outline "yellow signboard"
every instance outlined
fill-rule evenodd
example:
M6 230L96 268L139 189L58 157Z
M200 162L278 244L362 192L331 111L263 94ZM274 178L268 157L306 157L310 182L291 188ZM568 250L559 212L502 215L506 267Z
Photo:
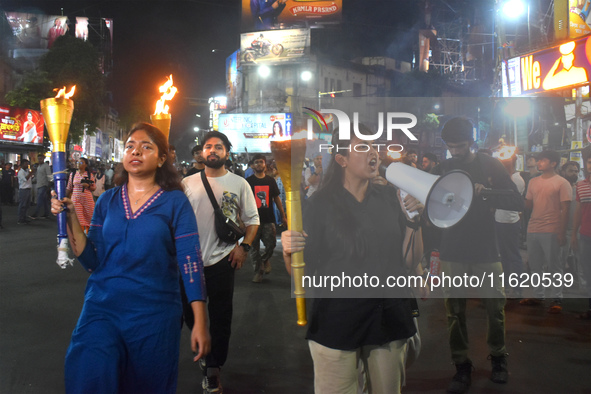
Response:
M588 85L591 71L591 37L584 37L558 46L511 59L507 63L509 74L515 77L510 79L512 96L519 96L572 87ZM503 86L505 93L508 87ZM502 84L507 85L504 79Z

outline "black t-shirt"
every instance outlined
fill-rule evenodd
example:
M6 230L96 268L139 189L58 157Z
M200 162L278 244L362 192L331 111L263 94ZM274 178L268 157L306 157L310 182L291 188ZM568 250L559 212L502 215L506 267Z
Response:
M187 177L196 174L204 170L202 169L197 169L194 167L192 167L192 168L188 170L186 175L184 176Z
M465 163L452 159L444 161L439 168L442 174L455 170L463 170L471 176L473 183L478 183L493 189L513 190L514 195L509 196L484 198L475 195L468 213L456 226L442 231L440 250L440 260L463 263L491 263L500 261L496 239L494 214L497 208L518 211L523 210L523 200L511 178L499 160L478 152L475 159L470 163Z
M254 194L256 203L258 210L260 222L261 224L266 223L275 223L273 199L279 195L279 190L275 180L271 177L267 175L262 178L257 178L256 175L252 175L246 179L251 186Z
M11 169L7 171L6 169L2 169L2 178L0 179L0 183L2 183L4 185L11 185L12 180L15 175L15 173L13 169Z
M341 187L332 194L325 189L318 190L309 200L304 215L304 229L308 235L304 252L305 274L319 278L327 275L359 277L365 274L379 276L383 285L388 275L396 276L405 275L406 271L402 257L402 251L406 219L402 213L394 188L371 184L363 201L359 202L345 189ZM391 289L379 285L373 289L344 287L330 291L330 287L316 288L306 288L306 297L325 297L314 299L307 338L334 349L349 350L368 345L382 345L391 341L411 337L416 332L412 319L408 290ZM352 252L347 246L361 240L366 244L362 252ZM347 232L337 229L348 226ZM374 294L380 294L379 298L375 298Z

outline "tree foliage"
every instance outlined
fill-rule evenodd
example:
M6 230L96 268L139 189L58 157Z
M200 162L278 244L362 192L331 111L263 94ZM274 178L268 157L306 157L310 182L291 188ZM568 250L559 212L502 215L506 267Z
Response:
M76 91L73 97L75 108L69 134L73 141L79 141L83 133L85 123L89 125L89 130L93 130L98 126L98 122L103 112L103 101L105 94L104 80L100 67L100 58L99 53L93 45L69 35L65 35L57 39L51 49L42 59L40 65L42 70L46 71L55 88L61 88L65 86L68 90L71 86L76 85Z
M12 90L6 94L6 101L10 106L28 108L38 110L40 110L40 100L52 96L52 91L51 82L46 72L40 71L34 71L25 75L19 89Z
M40 110L40 100L57 95L52 89L65 87L69 90L71 86L76 85L76 91L73 97L75 107L69 133L71 140L77 142L81 140L85 124L89 124L89 130L94 130L97 126L103 112L103 100L105 96L104 78L100 68L100 54L93 45L70 35L65 35L57 39L49 52L42 57L40 63L40 70L26 74L18 88L7 93L6 98L9 105Z

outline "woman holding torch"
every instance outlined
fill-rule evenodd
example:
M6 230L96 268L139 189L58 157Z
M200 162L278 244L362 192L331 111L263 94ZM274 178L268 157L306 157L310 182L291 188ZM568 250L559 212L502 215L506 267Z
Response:
M68 235L73 251L85 269L91 273L87 284L84 306L67 352L65 367L66 393L92 392L103 393L128 392L176 393L182 309L179 285L179 270L195 317L195 324L191 334L191 346L196 355L194 361L206 355L210 348L210 339L207 327L205 305L206 296L198 235L194 213L184 193L176 171L167 157L168 143L162 132L150 124L140 123L133 126L126 141L122 166L118 171L115 182L118 186L103 193L97 202L88 236L84 235L71 199L52 200L52 213L57 214L67 208Z
M422 255L421 237L417 222L409 219L401 205L411 211L420 211L423 207L418 201L408 195L402 203L392 187L373 184L371 180L378 175L379 159L371 141L363 141L355 136L350 140L339 140L338 128L333 135L332 157L321 187L310 200L304 215L304 232L286 231L281 234L286 268L290 270L291 254L303 250L307 276L314 278L337 277L361 277L365 273L376 274L384 284L386 276L406 276L408 267L415 267L413 260L419 260ZM356 393L360 384L365 384L370 393L399 393L404 381L407 340L416 333L408 289L395 291L379 286L366 292L359 288L329 288L335 283L327 283L327 288L320 290L315 278L307 285L304 277L305 292L315 297L311 312L307 337L314 365L316 393ZM360 132L365 135L375 134L366 127L359 125ZM358 381L360 368L363 372L364 382ZM418 264L417 275L422 273Z

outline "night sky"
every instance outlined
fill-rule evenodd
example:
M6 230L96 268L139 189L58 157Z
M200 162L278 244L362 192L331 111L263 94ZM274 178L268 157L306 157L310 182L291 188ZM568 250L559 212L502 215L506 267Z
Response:
M2 9L12 11L59 15L63 14L70 17L80 16L112 18L114 22L114 57L113 72L108 81L108 88L113 94L113 107L121 113L130 108L131 103L138 100L153 103L159 96L157 89L171 73L179 92L170 105L173 116L171 142L185 144L193 138L187 138L194 126L207 127L207 106L190 106L188 98L206 99L212 96L225 94L225 58L239 46L241 0L215 0L173 1L127 0L107 1L2 0ZM421 2L404 0L343 0L343 25L329 29L315 30L312 36L312 45L318 44L323 54L336 58L351 58L362 55L377 56L388 56L410 61L412 56L410 49L414 36L409 35L409 30L423 22L419 16ZM189 153L179 152L182 159L189 158ZM201 113L203 118L196 118L195 113ZM212 53L212 49L221 49L216 53Z

